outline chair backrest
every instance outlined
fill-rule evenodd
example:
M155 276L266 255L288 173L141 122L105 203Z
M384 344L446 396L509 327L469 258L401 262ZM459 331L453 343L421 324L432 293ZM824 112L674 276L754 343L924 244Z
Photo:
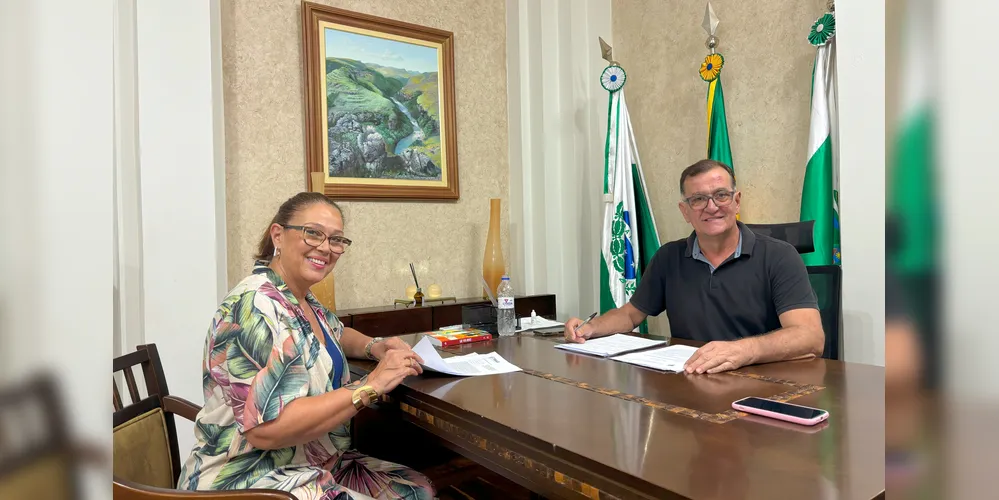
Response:
M807 266L809 278L817 299L825 336L825 347L822 358L841 360L841 333L840 329L842 312L841 291L842 270L840 266L834 265L827 265L823 266Z
M813 232L814 221L803 221L799 222L768 224L746 224L746 226L758 234L767 236L790 243L797 250L799 254L810 253L814 251Z
M50 375L36 375L19 384L0 387L0 498L43 498L64 499L77 498L80 492L76 466L77 459L73 443L69 435L63 407L59 399L56 380Z
M164 398L169 394L161 362L155 344L139 345L136 351L113 359L113 424L114 476L136 483L162 488L174 488L180 474L180 460L176 429L173 414L164 410ZM140 366L147 395L142 398L133 370L135 366ZM131 403L123 404L119 383L123 379Z

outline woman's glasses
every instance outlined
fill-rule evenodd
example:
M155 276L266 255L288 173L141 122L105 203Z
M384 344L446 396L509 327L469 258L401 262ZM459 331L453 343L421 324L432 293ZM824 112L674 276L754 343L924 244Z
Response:
M286 229L298 230L302 232L304 241L310 246L317 248L322 245L323 241L328 241L331 251L342 253L351 245L352 241L348 238L338 235L328 236L322 231L313 227L297 225L281 225Z

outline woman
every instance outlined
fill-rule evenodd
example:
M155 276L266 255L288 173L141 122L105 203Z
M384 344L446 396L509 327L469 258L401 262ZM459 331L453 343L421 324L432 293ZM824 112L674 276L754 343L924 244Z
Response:
M217 310L208 333L203 367L204 405L195 422L196 444L181 471L178 488L193 490L217 490L263 488L286 490L301 499L433 499L435 491L427 478L411 469L350 451L349 421L358 411L398 385L405 377L422 373L420 357L398 338L372 339L351 328L347 328L308 291L326 276L352 241L344 237L342 213L337 205L319 193L299 193L281 205L260 243L254 272L233 288ZM366 377L351 383L346 357L378 359L377 367Z

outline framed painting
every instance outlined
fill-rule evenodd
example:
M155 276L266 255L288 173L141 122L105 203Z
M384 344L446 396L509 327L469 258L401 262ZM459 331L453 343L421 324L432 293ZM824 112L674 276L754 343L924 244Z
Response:
M306 2L302 8L305 93L307 177L310 191L321 191L335 199L456 200L459 196L453 57L453 33ZM314 186L322 178L323 187Z

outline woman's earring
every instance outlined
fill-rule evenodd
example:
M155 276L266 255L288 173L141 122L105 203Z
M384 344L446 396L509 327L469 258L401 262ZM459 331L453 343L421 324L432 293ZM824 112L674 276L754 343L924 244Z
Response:
M281 252L279 248L275 247L273 255L275 257L280 256Z

